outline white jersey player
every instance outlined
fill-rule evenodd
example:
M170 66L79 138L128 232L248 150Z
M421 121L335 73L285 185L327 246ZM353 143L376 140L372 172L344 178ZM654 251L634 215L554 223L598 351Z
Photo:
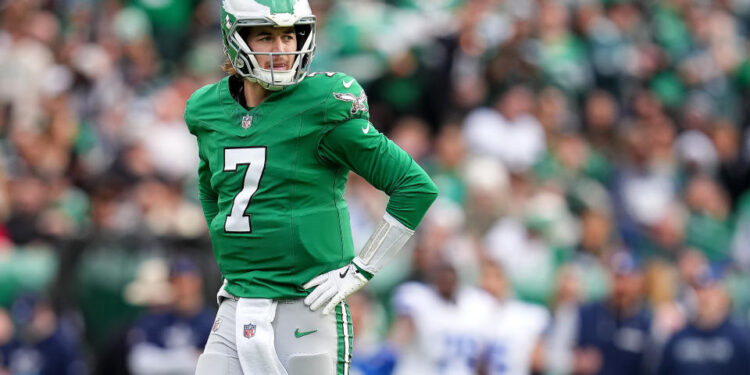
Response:
M501 268L491 261L487 261L482 264L481 286L494 297L491 315L491 322L485 329L487 344L487 348L480 365L488 375L529 375L539 362L534 358L542 335L551 320L548 311L543 307L513 299L510 294L508 281Z
M482 331L486 329L487 313L493 301L481 290L469 287L459 287L455 270L449 266L443 266L434 273L432 286L412 281L399 287L394 295L394 304L398 316L392 331L394 341L402 345L401 350L402 354L399 358L394 373L395 375L416 374L453 375L476 374L479 359L484 350Z

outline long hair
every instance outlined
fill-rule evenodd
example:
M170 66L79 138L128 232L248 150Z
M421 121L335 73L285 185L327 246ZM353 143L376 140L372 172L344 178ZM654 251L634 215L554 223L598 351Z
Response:
M223 63L221 67L222 71L229 75L241 78L232 64L229 58L227 57L225 61Z

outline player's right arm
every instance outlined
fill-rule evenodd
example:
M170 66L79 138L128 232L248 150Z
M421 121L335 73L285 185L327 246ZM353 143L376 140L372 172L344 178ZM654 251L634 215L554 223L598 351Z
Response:
M208 161L202 156L200 156L198 171L199 183L199 198L208 227L209 226L214 217L219 213L218 205L218 196L211 186L210 181L211 172Z
M200 123L193 116L195 104L192 99L187 101L184 117L189 130L197 138L199 154L198 179L199 183L199 198L208 227L219 211L218 206L218 195L212 187L210 182L211 174L210 165L207 159L201 150Z

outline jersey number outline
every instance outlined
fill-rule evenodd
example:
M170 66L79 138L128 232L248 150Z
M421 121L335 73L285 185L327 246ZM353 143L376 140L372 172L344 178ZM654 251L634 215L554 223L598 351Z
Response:
M239 166L243 165L247 166L243 178L243 185L241 190L234 196L230 215L226 216L224 228L225 232L240 233L252 233L251 217L247 212L252 198L259 188L262 177L264 173L267 159L267 149L264 145L259 147L224 148L224 172L236 172Z

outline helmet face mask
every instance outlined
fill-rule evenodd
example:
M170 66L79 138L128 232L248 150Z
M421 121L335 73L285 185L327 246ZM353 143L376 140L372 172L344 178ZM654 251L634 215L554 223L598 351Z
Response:
M315 16L311 13L307 0L270 1L266 0L222 0L221 25L225 52L237 74L252 82L256 82L266 89L275 91L301 82L309 71L315 48ZM260 26L283 27L293 27L297 38L297 50L293 52L257 52L250 49L246 38L251 28ZM259 66L256 56L267 56L272 68L275 56L294 55L294 61L290 70L282 70L266 69ZM265 6L263 3L274 4Z

